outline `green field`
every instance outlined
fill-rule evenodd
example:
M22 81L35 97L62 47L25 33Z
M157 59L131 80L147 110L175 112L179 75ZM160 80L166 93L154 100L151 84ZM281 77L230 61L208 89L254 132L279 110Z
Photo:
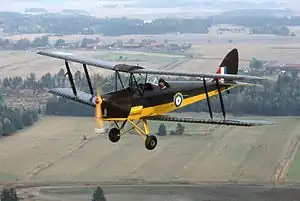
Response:
M298 150L296 152L292 162L291 161L291 165L287 173L287 177L288 181L293 182L300 182L300 150L298 146Z

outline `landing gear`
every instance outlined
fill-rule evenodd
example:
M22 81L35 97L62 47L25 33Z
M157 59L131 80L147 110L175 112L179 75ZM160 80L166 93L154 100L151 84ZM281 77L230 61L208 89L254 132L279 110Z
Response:
M123 135L133 130L134 130L141 136L144 141L146 149L151 150L155 149L157 145L157 137L153 135L149 135L149 127L147 121L144 119L139 119L135 124L134 120L127 119L124 121L120 127L117 121L114 121L116 127L112 128L109 132L108 136L111 142L115 143L119 141L122 134ZM123 130L125 126L126 122L130 123L132 127L127 130ZM141 123L143 124L141 128L139 125Z
M155 148L157 144L157 138L153 135L148 135L147 137L146 135L145 145L146 149L151 150L155 149Z
M108 136L110 141L114 143L118 142L119 141L121 136L120 134L120 130L117 128L112 128L109 132Z

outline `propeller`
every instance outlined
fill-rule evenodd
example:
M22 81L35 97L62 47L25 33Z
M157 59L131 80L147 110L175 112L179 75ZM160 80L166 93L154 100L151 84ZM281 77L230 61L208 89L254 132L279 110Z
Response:
M96 105L95 110L95 118L96 122L94 123L96 123L95 132L97 134L103 134L104 132L103 122L102 115L102 106L101 108L103 100L99 94L99 90L97 89L96 97L95 102Z

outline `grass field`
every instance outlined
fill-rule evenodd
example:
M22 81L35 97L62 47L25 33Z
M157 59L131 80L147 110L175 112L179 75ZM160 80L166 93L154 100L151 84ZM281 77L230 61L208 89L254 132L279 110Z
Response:
M9 137L0 140L0 162L1 166L0 181L21 181L25 182L38 181L44 182L75 181L105 181L128 180L167 181L234 181L272 182L281 161L289 149L289 141L299 136L299 119L292 117L275 118L277 125L253 128L242 128L192 125L186 124L187 133L193 136L159 137L158 147L153 151L147 151L141 138L135 135L125 135L118 144L113 144L104 136L95 136L93 132L94 122L92 118L58 117L46 117L34 126ZM151 123L151 132L156 133L159 122ZM175 123L165 124L169 130L175 128ZM82 140L84 133L89 137L87 141ZM293 163L291 173L295 174L296 169ZM295 163L299 165L296 155Z
M288 181L295 182L299 182L300 180L300 176L299 172L300 168L300 154L299 143L298 145L298 149L294 154L293 160L291 165L289 169L288 168L287 177Z

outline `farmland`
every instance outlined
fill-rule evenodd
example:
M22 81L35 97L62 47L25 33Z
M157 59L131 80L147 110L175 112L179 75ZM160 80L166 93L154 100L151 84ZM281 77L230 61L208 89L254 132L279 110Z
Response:
M28 182L36 181L40 182L113 181L179 181L202 182L208 181L267 182L277 183L289 181L300 182L298 175L300 153L297 149L298 145L300 121L297 117L286 117L270 118L277 122L274 126L251 128L241 128L194 125L186 124L186 136L173 136L159 137L159 143L157 149L150 152L144 149L143 141L138 137L131 135L124 136L119 143L113 144L103 136L95 136L93 132L94 122L92 118L58 117L44 117L35 125L8 138L0 139L0 162L1 166L0 177L1 182L13 181ZM255 57L260 60L277 60L284 63L299 63L300 54L295 44L299 37L291 38L264 36L239 36L225 34L221 37L212 35L185 35L153 36L154 39L162 40L167 37L170 41L191 42L194 46L187 52L194 55L194 59L178 55L129 51L111 51L101 50L93 51L71 50L77 55L116 62L120 56L127 57L127 61L118 61L130 64L137 64L150 68L164 68L193 72L215 72L222 59L229 50L235 47L239 49L241 67L248 68L250 58ZM37 55L30 51L0 51L0 64L1 77L12 76L27 77L31 71L39 77L48 72L57 73L59 69L64 67L63 61ZM156 134L160 122L151 122L151 131ZM102 75L107 75L112 72L93 68L91 74L98 72ZM175 129L176 123L166 123L168 131ZM81 70L80 64L73 64L71 70ZM108 37L104 39L111 40L124 39L125 37ZM133 38L138 39L147 36L126 36L126 39ZM87 135L89 140L83 141L83 135ZM75 40L76 36L72 36L69 40ZM232 39L232 43L227 42Z
M1 63L0 67L1 77L12 76L18 76L25 77L29 75L29 72L34 72L39 77L49 72L53 74L58 72L60 68L64 68L64 62L61 60L51 58L43 56L36 55L35 52L24 52L18 51L6 52L2 51L0 54L0 59ZM128 61L122 61L129 64L137 64L151 68L157 68L162 65L165 65L171 62L181 59L183 57L163 54L139 53L135 52L99 51L70 51L73 53L82 56L98 59L108 60L116 62L119 56L126 56L128 59ZM112 72L106 70L96 69L94 67L91 73L99 73L103 75L107 75ZM83 71L79 64L74 64L72 70L78 70Z
M265 35L259 36L255 36L231 34L225 34L222 36L217 36L212 33L205 35L188 34L178 35L151 36L151 38L157 40L163 40L167 38L170 42L175 41L179 43L188 42L192 43L192 48L186 52L195 56L194 58L176 66L173 70L200 71L214 72L221 61L221 60L229 50L235 47L239 49L240 57L240 66L247 69L249 65L249 61L253 57L265 61L276 60L282 63L299 63L300 54L295 43L299 41L299 37L285 37L276 36L276 37ZM52 73L56 73L59 69L64 67L64 63L59 60L36 55L34 51L0 51L0 58L1 63L0 67L1 77L8 76L20 76L24 77L28 76L29 72L35 72L38 77L48 72ZM110 60L115 62L120 56L127 57L127 61L118 61L118 62L130 64L137 64L149 68L160 68L173 62L182 60L184 56L159 53L150 53L131 51L123 51L125 50L116 51L98 50L94 51L72 50L58 50L61 51L69 51L81 56L90 57L97 59ZM124 36L122 37L101 37L101 40L111 41L115 41L119 39L126 40L133 38L137 40L141 40L150 36ZM63 36L63 38L69 41L79 40L85 36ZM106 70L97 69L93 68L93 73L98 72L104 75L112 73ZM73 70L82 70L79 64L75 64ZM10 36L7 38L16 39L21 36ZM50 37L50 41L54 42L58 38ZM34 36L24 35L23 37L29 38ZM232 43L228 43L228 40L232 40Z
M278 182L280 178L286 179L285 175L276 175L281 162L290 148L290 141L299 137L299 119L291 117L273 118L278 123L273 126L251 128L243 128L208 126L199 126L186 124L186 133L192 136L172 136L159 137L159 143L157 149L150 152L145 149L142 141L137 135L125 135L118 144L113 144L104 136L96 136L93 132L94 121L90 118L60 117L44 117L41 121L32 127L0 141L0 153L1 169L0 178L1 182L18 180L24 182L30 182L34 181L45 182L100 181L137 180L148 181L182 181L199 182L203 181ZM158 122L151 124L152 132L157 132ZM170 123L166 125L169 130L175 128L175 124ZM87 135L89 140L83 141L83 135Z

